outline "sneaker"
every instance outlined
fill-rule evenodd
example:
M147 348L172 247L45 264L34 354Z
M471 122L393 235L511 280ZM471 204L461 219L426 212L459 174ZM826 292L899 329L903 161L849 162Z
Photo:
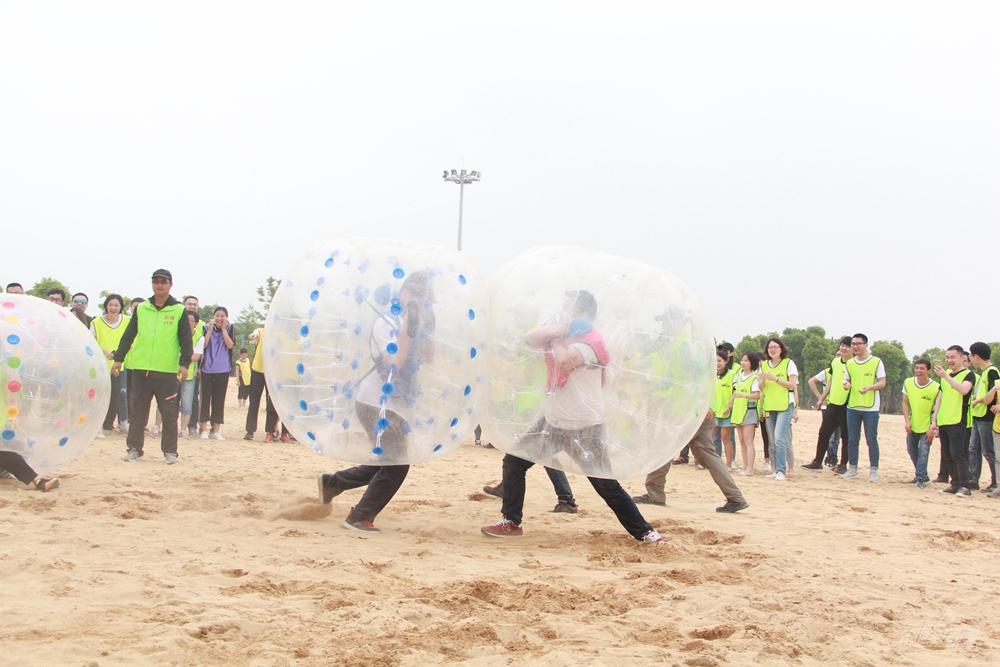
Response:
M556 505L553 510L550 511L550 513L563 513L576 514L580 511L576 505L569 504L568 502L560 500Z
M814 471L823 471L823 464L818 461L813 461L813 462L800 466L804 469Z
M984 493L985 494L993 492L997 490L997 486L995 484L991 484L990 486L980 489L980 493Z
M291 443L292 440L289 434L285 433L287 434L282 435L280 439L282 443Z
M96 438L99 439L106 439L106 435L104 430L103 428L97 433Z
M696 461L695 466L694 465L695 470L703 470L706 468Z
M924 489L928 486L927 482L925 482L922 480L918 480L916 483L916 487L919 489Z
M959 488L951 485L941 490L940 493L945 494L949 494L953 495L958 494Z
M493 486L487 485L483 487L483 492L489 495L499 498L503 499L502 484L497 484L499 485Z
M252 441L253 439L253 433L249 432L247 432L244 437L243 439L248 441Z
M824 463L825 467L832 469L836 468L838 465L838 463L836 459L827 459Z
M126 421L124 422L120 422L117 427L117 431L122 434L128 434L128 422Z
M481 447L482 445L482 443L480 439L476 439L475 442L475 446L477 447Z
M46 492L58 488L59 484L59 479L53 479L39 478L35 483L36 489L42 492Z
M164 454L166 464L170 465L177 464L179 459L177 454L169 452Z
M380 533L381 531L370 521L359 519L353 516L353 514L349 514L343 523L344 527L354 530L370 533Z
M129 449L126 455L122 459L123 461L130 462L139 460L143 455L143 453L136 449Z
M633 496L632 499L636 504L647 504L661 506L666 506L666 502L657 502L652 499L648 494L643 494L638 496Z
M225 440L224 436L221 433L221 431L217 432L215 432L211 437L217 440Z
M915 485L922 480L916 477L911 480L906 483L908 484Z
M940 476L940 475L933 480L931 480L931 483L943 483L948 484L950 481L949 477L945 476Z
M198 435L199 432L197 427L195 426L188 426L188 431L190 435Z
M273 441L274 437L275 436L271 433L267 433L264 439L264 443L269 443Z
M765 475L765 478L770 479L775 479L778 473L776 472L772 472Z
M521 526L505 518L503 518L494 524L482 527L481 531L484 535L503 538L512 537L519 537L523 535L523 530Z
M765 461L764 466L764 472L766 473L770 473L771 471L771 464Z
M779 472L778 471L774 477L775 481L785 481L786 477L785 473Z
M669 537L663 536L654 529L646 532L642 537L643 542L668 542L672 539Z
M728 500L723 506L716 508L716 512L723 513L735 513L749 507L749 505L745 500L740 502Z
M182 439L188 439L188 434L186 430L181 429L179 432L178 437Z
M318 494L321 504L325 504L330 503L332 499L342 492L332 489L332 481L335 475L329 474L319 474L317 477L318 489L319 493Z
M160 427L154 424L150 433L151 438L152 437L159 437L161 436Z
M993 499L1000 498L1000 488L998 488L998 489L987 494L987 498L991 498Z
M209 439L210 436L209 431L205 430L206 431L202 431L200 435L200 439Z
M871 469L868 480L871 483L875 483L879 481L879 477L878 474L877 469Z
M834 469L835 474L842 476L848 471L848 469L846 465L840 465L838 466L837 466L835 470Z
M674 459L672 463L676 465L681 465L690 463L688 458L679 458L681 457Z
M964 487L960 487L955 495L958 497L971 497L971 493L969 489Z
M859 478L859 473L857 467L850 467L841 477L846 480L857 479Z
M6 470L0 469L0 479L5 479L16 480L16 477L12 474Z

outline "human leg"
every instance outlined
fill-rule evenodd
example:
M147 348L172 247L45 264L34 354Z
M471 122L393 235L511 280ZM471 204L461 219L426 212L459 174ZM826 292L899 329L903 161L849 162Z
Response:
M857 468L858 463L859 449L861 434L862 419L860 411L848 408L847 410L848 436L848 457L847 462L851 468Z
M755 458L755 447L754 440L756 424L746 424L738 427L738 431L743 455L743 467L742 472L747 475L752 475L753 473Z
M692 453L696 460L709 471L714 481L728 501L739 503L746 502L734 481L725 462L716 454L711 442L707 437L700 437L703 431L699 431L690 443Z
M653 529L641 514L632 498L626 493L617 480L591 477L587 477L594 489L605 501L615 514L622 526L637 540L642 540L644 535Z
M0 451L0 468L7 471L24 484L29 485L38 477L34 470L27 463L21 455L15 452L7 451Z
M716 426L713 430L711 436L713 445L718 455L722 456L721 455L723 451L723 444L721 430L720 426Z
M949 458L949 471L952 481L951 486L958 488L968 488L969 478L968 464L966 454L966 429L963 423L954 425L940 426L939 431L942 443L942 449L948 448Z
M787 472L786 465L786 460L788 445L789 427L793 411L791 407L781 411L772 411L768 418L768 423L771 428L772 442L772 458L775 473L785 474Z
M877 469L879 464L879 447L877 437L878 431L879 413L876 411L868 411L864 412L860 412L862 422L864 426L865 438L868 449L870 468Z
M117 394L117 403L118 421L119 429L128 423L129 417L129 405L128 384L129 374L120 372L118 377L120 378L119 390Z
M532 467L534 463L506 453L503 460L503 496L502 513L504 517L517 525L521 524L523 516L523 505L525 493L525 472Z
M836 414L831 412L828 406L823 412L822 419L817 439L816 454L812 462L803 467L809 468L812 464L820 464L816 468L821 470L824 460L829 460L829 446L831 436L836 429L837 423Z
M971 429L968 457L969 475L969 481L977 485L981 475L983 458L979 432L976 421L973 421L973 425ZM991 423L983 422L986 426L990 427Z
M668 461L664 465L648 474L645 480L646 495L650 502L654 504L661 505L665 504L665 480L673 461Z
M187 426L189 430L198 428L198 423L201 410L200 406L200 402L202 390L202 380L201 375L196 366L195 379L195 390L192 405L192 414Z
M733 427L727 427L723 426L718 428L721 434L721 438L725 456L724 461L727 467L731 467L735 460L735 451L733 443Z
M135 371L132 376L132 381L130 385L130 416L127 440L127 448L136 450L141 455L143 451L145 430L149 418L149 414L153 397L153 381L143 372Z
M367 487L362 497L351 510L351 516L357 519L372 522L394 496L407 476L409 465L395 465L393 466L361 466L361 468L375 468L374 474L368 477ZM365 471L362 476L367 476L369 472Z
M200 430L204 432L208 427L211 417L211 409L212 411L211 398L217 374L206 373L202 372L201 378L200 415L199 413Z
M570 484L566 475L563 471L547 467L544 468L552 484L558 500L571 506L576 508L576 502L574 498Z
M251 380L249 394L249 401L248 410L245 427L246 432L251 435L256 431L261 400L266 384L263 373L251 370Z
M228 391L229 377L228 373L219 373L215 375L210 399L211 401L211 413L212 433L218 433L222 424L224 424L225 404L225 399Z
M154 379L154 394L156 398L157 407L163 418L161 442L161 449L164 454L177 454L178 428L179 382L175 377L167 377Z

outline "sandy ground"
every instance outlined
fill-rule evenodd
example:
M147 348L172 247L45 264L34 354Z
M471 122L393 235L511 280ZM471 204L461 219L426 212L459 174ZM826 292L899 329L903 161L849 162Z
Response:
M714 512L723 499L706 472L679 465L668 476L668 508L644 506L647 518L674 540L668 544L639 544L626 534L583 478L571 478L582 510L579 515L548 514L556 499L542 469L530 470L523 539L498 541L481 535L478 528L499 518L499 501L480 493L481 486L499 477L501 453L468 445L439 461L414 467L399 494L376 521L384 533L372 536L344 529L341 522L361 490L335 498L331 514L314 502L316 473L341 467L301 445L242 441L244 416L231 389L225 441L181 441L181 465L165 466L155 441L148 440L145 460L124 464L124 435L109 435L59 472L63 486L46 495L9 481L0 482L0 582L3 592L0 665L317 665L538 664L557 666L641 664L692 665L755 664L770 665L971 665L988 663L1000 638L993 611L1000 601L996 571L1000 548L995 519L1000 503L978 493L965 500L904 484L912 476L900 417L882 417L882 482L844 481L830 473L799 472L784 484L758 476L738 480L752 507L736 516ZM796 425L801 463L808 462L819 419L811 412ZM305 519L274 518L289 506ZM641 494L643 480L630 480L625 488Z

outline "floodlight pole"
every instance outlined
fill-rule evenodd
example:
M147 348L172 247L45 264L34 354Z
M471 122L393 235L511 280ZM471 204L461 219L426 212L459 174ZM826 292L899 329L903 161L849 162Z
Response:
M461 252L462 246L462 234L464 195L464 185L480 181L481 176L481 172L475 171L468 172L464 169L459 171L452 169L451 171L445 170L443 177L445 181L455 182L460 185L460 199L457 249Z

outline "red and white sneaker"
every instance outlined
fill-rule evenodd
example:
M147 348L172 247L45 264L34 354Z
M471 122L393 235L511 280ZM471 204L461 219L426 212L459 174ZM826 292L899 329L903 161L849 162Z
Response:
M484 535L503 538L512 537L519 537L523 535L523 530L521 526L505 518L503 518L497 523L482 527L481 531Z
M372 522L367 520L358 519L353 514L349 514L343 523L344 527L354 530L371 533L381 533L380 529L374 526Z
M642 540L644 542L668 542L672 539L669 537L663 536L654 529L649 531L648 531L643 535Z

